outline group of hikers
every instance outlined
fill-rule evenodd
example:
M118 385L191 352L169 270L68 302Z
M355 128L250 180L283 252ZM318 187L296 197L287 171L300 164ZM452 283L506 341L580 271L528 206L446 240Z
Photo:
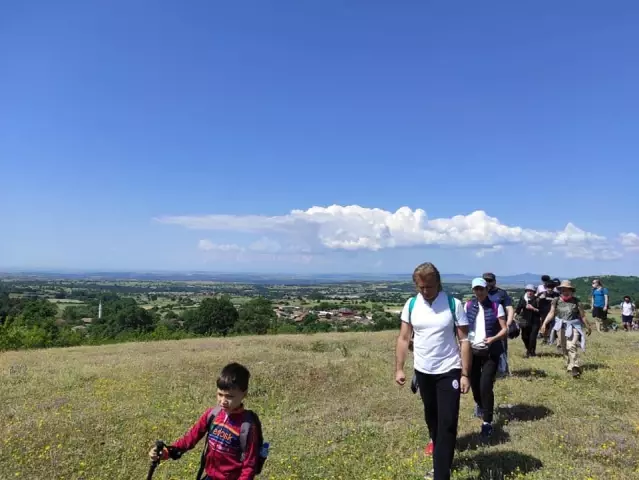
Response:
M582 375L580 351L585 349L585 337L593 332L581 302L575 295L576 289L570 280L552 279L544 274L540 286L527 285L515 308L508 293L497 286L495 274L489 272L471 281L473 298L465 303L443 292L440 272L432 263L423 263L414 270L413 278L418 294L407 301L401 314L401 326L396 346L395 381L402 387L406 382L404 367L409 350L413 351L414 368L413 391L419 391L424 407L424 414L430 437L425 453L433 456L433 470L425 474L425 479L450 480L458 427L458 420L461 394L472 393L475 404L475 416L482 420L480 431L481 438L489 439L493 433L494 397L494 385L498 372L508 374L508 341L521 334L526 358L535 357L538 336L549 345L555 342L565 357L567 371L574 379ZM591 306L599 331L607 329L608 293L599 279L592 283ZM635 311L630 298L626 297L622 306L624 326L631 324Z
M475 404L474 415L481 419L480 437L488 440L493 433L494 385L498 373L509 375L508 340L521 335L527 358L535 356L538 336L547 344L557 343L565 358L567 371L576 379L582 374L579 350L585 348L585 338L592 330L572 283L543 276L540 286L528 285L515 307L507 291L498 287L494 273L486 273L472 280L473 299L463 302L444 292L440 273L432 263L423 263L414 270L412 278L418 293L407 301L400 315L401 325L396 345L395 382L401 386L406 384L405 364L409 350L413 350L414 372L411 384L413 392L420 392L430 439L424 452L433 457L433 468L423 478L435 480L450 480L457 437L461 394L472 392ZM160 460L179 458L206 436L206 441L197 478L207 480L252 480L260 473L268 455L268 443L264 442L261 425L257 414L244 408L243 401L247 393L250 374L247 368L237 363L231 363L224 368L217 380L217 405L207 410L184 436L168 447L159 441L149 453L152 463L148 480ZM607 329L608 292L597 279L592 285L591 308L599 330ZM623 324L632 324L635 311L630 298L626 297L622 306Z

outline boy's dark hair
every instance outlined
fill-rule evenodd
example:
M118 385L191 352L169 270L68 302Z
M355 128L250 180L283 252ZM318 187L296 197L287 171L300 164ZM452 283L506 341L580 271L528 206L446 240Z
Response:
M551 277L548 275L543 275L541 278L542 283L546 284L546 283L551 281Z
M226 391L234 389L238 389L242 391L247 391L250 377L250 373L248 369L239 363L230 363L223 368L217 380L217 388L220 390Z

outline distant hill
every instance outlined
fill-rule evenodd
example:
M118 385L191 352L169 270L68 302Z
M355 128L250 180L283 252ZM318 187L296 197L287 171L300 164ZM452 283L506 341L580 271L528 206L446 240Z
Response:
M591 294L591 288L592 280L596 278L600 279L609 292L609 299L611 307L618 305L622 302L624 295L629 295L635 303L639 298L639 277L635 276L622 276L606 275L602 276L577 277L571 280L577 289L576 295L584 302L588 302Z

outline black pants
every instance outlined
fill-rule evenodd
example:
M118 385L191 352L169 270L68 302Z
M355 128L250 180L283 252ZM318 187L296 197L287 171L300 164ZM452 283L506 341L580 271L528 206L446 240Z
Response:
M426 374L416 371L418 385L425 411L425 418L431 438L434 444L433 462L434 466L434 480L450 480L453 459L457 436L460 399L460 390L459 385L461 374L461 369L455 369L446 373L434 375Z
M537 336L538 336L540 325L538 322L533 322L521 328L521 337L527 352L532 354L536 353Z
M494 355L484 356L479 356L473 355L473 359L471 375L471 387L475 403L483 410L483 419L485 422L492 423L494 410L494 386L499 360L499 356Z
M592 314L593 318L597 319L604 331L608 331L606 330L610 327L607 317L607 311L602 307L593 307Z

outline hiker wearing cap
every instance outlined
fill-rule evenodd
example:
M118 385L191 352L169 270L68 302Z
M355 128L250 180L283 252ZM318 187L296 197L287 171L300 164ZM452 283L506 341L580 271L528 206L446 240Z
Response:
M471 285L475 297L466 303L465 307L466 315L469 325L469 336L473 355L471 375L471 386L474 399L479 410L483 421L480 434L482 438L487 439L492 435L493 429L492 424L494 412L494 387L500 356L504 352L503 341L507 334L506 317L503 306L491 301L488 295L486 281L482 278L475 278Z
M575 288L569 280L564 280L559 284L560 296L553 300L550 311L542 325L542 332L544 332L553 317L555 321L554 331L558 333L559 339L559 343L567 363L567 370L575 379L581 375L581 367L578 348L580 346L582 350L585 350L585 338L583 328L585 326L587 335L591 335L591 328L587 320L582 306L578 298L574 296Z
M537 337L540 327L540 315L539 300L535 294L536 290L533 284L525 286L525 293L520 299L515 311L519 318L519 324L521 331L522 340L526 349L525 358L536 356L536 351Z
M460 400L460 393L467 393L470 389L470 373L472 354L468 338L468 323L462 302L443 292L440 273L432 263L425 263L418 266L413 273L413 278L418 294L407 301L401 314L401 326L396 346L395 382L402 387L406 382L404 367L410 340L413 332L414 370L418 387L424 407L424 413L433 447L433 470L424 477L436 480L450 480L457 435Z
M488 298L504 308L507 319L507 326L509 330L517 326L513 325L514 319L514 310L511 298L506 291L496 286L496 276L492 273L488 272L483 274L482 278L487 282ZM503 360L503 365L498 373L505 375L509 374L508 355L508 336L503 340L504 346L504 352L502 355Z

